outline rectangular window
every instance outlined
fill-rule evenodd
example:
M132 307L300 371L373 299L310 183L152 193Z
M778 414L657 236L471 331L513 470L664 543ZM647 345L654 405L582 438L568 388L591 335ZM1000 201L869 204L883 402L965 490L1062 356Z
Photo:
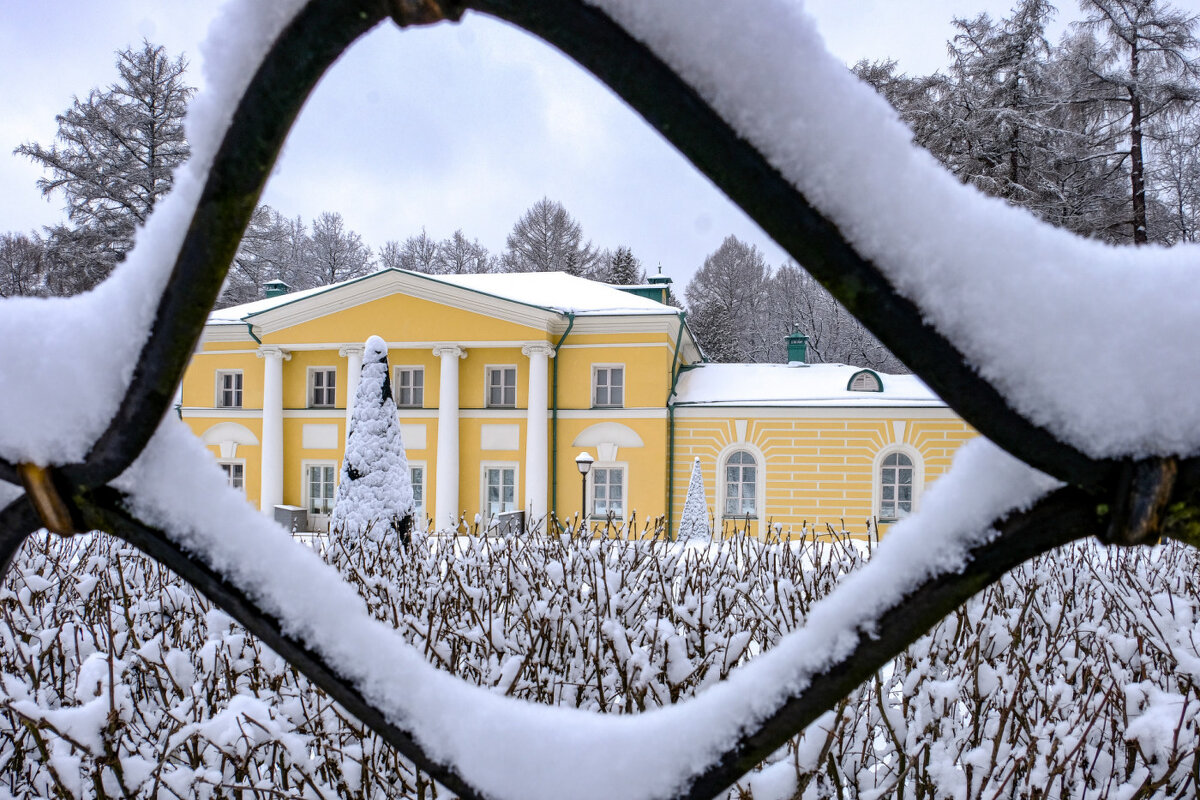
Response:
M486 407L493 408L514 408L516 404L516 388L517 372L516 367L504 366L488 366L486 372Z
M489 466L484 468L485 486L485 515L491 518L503 512L519 510L516 503L516 467Z
M593 403L594 407L623 407L624 401L624 366L611 366L609 367L596 367L593 374L594 378Z
M312 464L307 467L306 483L308 498L307 506L309 514L330 514L333 508L335 493L335 473L336 469L334 465Z
M336 403L336 368L319 367L310 369L309 374L309 399L311 408L333 408Z
M592 470L593 482L593 500L592 517L604 519L609 517L618 518L624 518L624 467L599 467Z
M397 407L423 408L424 367L399 366L394 369L393 393Z
M410 474L413 496L414 506L418 522L424 516L425 510L424 496L425 494L425 470L424 466L414 466L410 465Z
M236 462L220 462L220 466L225 473L228 486L232 488L240 490L244 490L244 464Z
M217 380L217 407L226 408L242 408L243 377L242 370L234 371L220 371L216 372Z

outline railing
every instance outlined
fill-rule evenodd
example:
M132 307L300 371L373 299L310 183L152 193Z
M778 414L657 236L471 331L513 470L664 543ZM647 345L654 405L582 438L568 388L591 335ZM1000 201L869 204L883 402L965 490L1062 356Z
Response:
M217 151L122 402L83 460L46 466L0 460L0 480L23 486L25 494L0 511L0 563L7 566L25 537L41 526L63 535L99 528L132 543L183 576L417 764L464 798L484 797L488 792L464 779L461 768L432 756L403 718L393 718L366 700L362 689L252 599L253 592L130 511L129 498L109 485L143 452L167 410L248 221L296 114L323 73L355 39L389 16L402 26L458 18L468 7L509 20L564 51L607 84L744 209L967 421L1004 449L1067 484L1024 511L995 520L996 536L971 547L965 568L951 574L933 573L877 616L874 637L862 636L851 650L833 659L684 780L679 797L706 797L717 793L803 728L970 595L1027 559L1084 536L1127 545L1151 543L1163 535L1197 543L1200 461L1194 458L1117 459L1088 456L1052 431L1013 410L1000 391L970 365L957 345L925 321L921 308L898 293L876 265L856 252L850 241L659 56L598 8L578 0L487 0L440 4L433 0L310 0L291 20L265 56L239 103Z

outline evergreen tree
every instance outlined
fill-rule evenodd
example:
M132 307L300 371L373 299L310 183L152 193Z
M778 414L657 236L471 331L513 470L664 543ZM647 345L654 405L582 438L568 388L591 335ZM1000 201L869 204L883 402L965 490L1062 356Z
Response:
M620 246L609 255L605 280L609 283L615 285L636 285L644 281L644 275L639 260L633 256L631 249L626 246Z
M188 157L189 149L183 130L183 118L193 89L184 82L186 63L182 57L171 61L163 47L144 42L141 49L119 51L116 64L120 78L105 90L93 89L85 100L75 98L72 107L58 117L57 143L48 148L36 143L25 143L14 150L46 169L49 174L36 183L45 196L61 190L66 200L69 224L52 228L47 245L55 251L50 264L67 272L58 279L64 292L82 291L101 281L132 246L134 231L145 222L159 199L171 189L174 169Z
M330 549L336 564L340 554L360 545L379 548L407 542L413 526L414 503L410 472L402 439L397 409L392 395L389 375L387 346L379 336L372 336L365 343L362 369L349 424L346 449L331 519Z
M707 542L712 538L709 522L709 514L705 492L700 457L695 457L682 513L676 541L685 542L691 541Z

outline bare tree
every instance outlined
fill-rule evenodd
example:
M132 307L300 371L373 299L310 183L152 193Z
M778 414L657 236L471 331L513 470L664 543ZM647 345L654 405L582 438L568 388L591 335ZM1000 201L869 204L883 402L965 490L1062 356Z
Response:
M40 295L46 293L45 275L46 265L43 242L35 236L13 233L0 235L0 297L23 295L28 296Z
M1193 33L1200 20L1200 16L1189 16L1158 0L1081 0L1081 8L1090 15L1080 24L1085 28L1103 33L1107 44L1098 51L1096 60L1087 66L1093 80L1091 88L1092 98L1106 107L1112 115L1111 129L1114 142L1121 142L1122 156L1128 159L1130 187L1132 237L1135 244L1148 243L1145 140L1153 130L1148 124L1155 118L1190 108L1200 97L1200 68L1193 53L1200 44Z
M762 255L755 246L747 244L729 235L716 250L706 258L704 264L688 283L685 293L690 323L705 354L714 361L733 362L754 362L768 360L768 337L764 325L768 311L769 269Z
M24 143L13 152L26 156L50 173L36 182L44 195L62 191L71 227L59 226L51 232L49 246L61 250L56 261L75 267L75 274L62 283L65 289L80 291L98 283L130 249L135 229L144 223L157 202L172 187L173 171L190 153L182 123L193 89L183 82L187 64L182 56L171 61L164 48L145 41L140 49L119 51L116 63L120 78L105 90L93 89L84 101L75 97L72 107L58 117L57 143L47 148L37 143Z
M438 243L434 260L437 272L441 274L458 274L481 273L492 271L492 259L486 247L480 244L477 239L469 241L459 228L448 238Z
M226 280L220 301L224 305L248 302L262 298L262 286L270 280L282 280L294 289L307 288L316 284L307 273L311 245L306 226L300 218L288 219L269 206L257 206L244 234Z
M503 269L512 272L531 272L562 271L574 275L590 275L599 263L599 256L590 241L584 242L581 226L566 210L562 204L544 197L529 208L515 224L506 241L507 249L503 257Z
M380 252L380 265L387 268L402 269L425 273L433 273L437 271L438 244L422 230L419 235L410 236L401 243L394 240L387 241Z
M312 224L310 260L308 266L308 271L318 285L332 283L366 274L373 266L371 250L363 243L360 235L346 228L344 221L340 213L323 211Z
M808 336L808 359L815 363L843 363L867 367L886 372L905 373L909 370L885 347L814 278L795 263L789 262L779 267L770 278L769 295L770 299L768 360L779 363L786 360L786 336L796 328Z

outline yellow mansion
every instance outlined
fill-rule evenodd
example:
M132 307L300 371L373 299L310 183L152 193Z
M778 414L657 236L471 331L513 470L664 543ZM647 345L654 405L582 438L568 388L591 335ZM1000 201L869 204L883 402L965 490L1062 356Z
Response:
M768 521L787 528L828 523L864 532L868 518L885 525L918 507L923 488L945 471L956 448L975 433L914 376L881 374L841 364L805 364L803 336L790 337L788 364L706 364L680 310L664 304L668 280L656 277L648 286L619 288L559 273L434 276L386 269L335 285L295 292L271 283L263 300L213 312L183 380L180 415L216 456L232 484L267 513L281 506L297 506L311 531L328 523L365 338L379 334L389 345L392 384L420 512L441 529L460 519L489 521L522 510L533 520L580 513L626 521L667 515L669 532L676 530L695 458L699 458L711 515L718 521L747 521L760 534ZM594 460L584 480L575 459L584 452Z

